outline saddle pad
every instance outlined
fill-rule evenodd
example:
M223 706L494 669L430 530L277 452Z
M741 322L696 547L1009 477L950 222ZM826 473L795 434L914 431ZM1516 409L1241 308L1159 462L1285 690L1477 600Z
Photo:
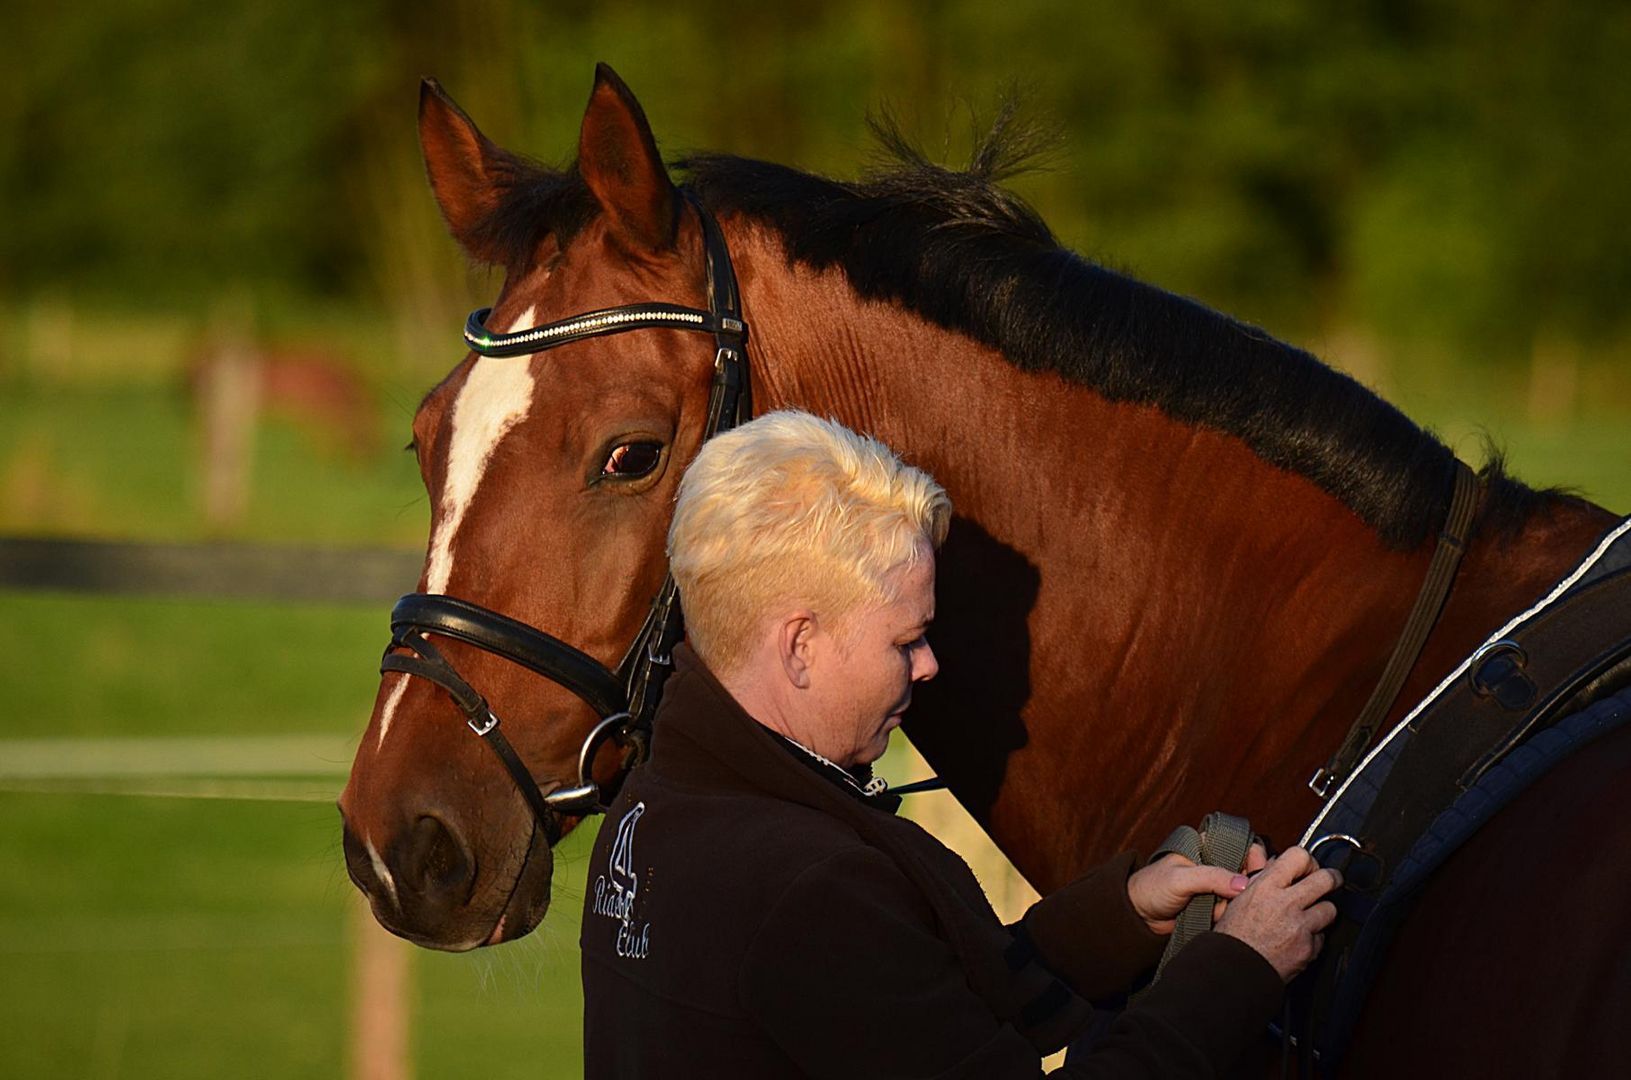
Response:
M1565 758L1631 721L1631 691L1631 687L1605 698L1537 733L1490 769L1427 827L1394 871L1386 891L1374 900L1346 893L1343 898L1344 916L1362 924L1331 990L1332 998L1315 1035L1321 1067L1332 1070L1347 1049L1371 984L1398 929L1432 874L1484 824Z
M1465 675L1477 656L1491 645L1519 633L1561 601L1631 566L1631 516L1618 522L1579 563L1534 604L1487 637L1480 647L1461 661L1437 687L1421 701L1374 747L1313 819L1299 842L1306 848L1322 837L1344 834L1358 834L1372 811L1377 795L1411 737L1415 720L1435 704Z

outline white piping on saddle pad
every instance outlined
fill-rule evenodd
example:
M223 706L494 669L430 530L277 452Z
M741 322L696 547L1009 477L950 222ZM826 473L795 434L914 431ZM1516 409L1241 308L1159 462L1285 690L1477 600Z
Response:
M1577 582L1631 527L1630 516L1604 537L1595 550L1580 563L1574 571L1557 583L1548 595L1492 634L1460 663L1435 689L1418 703L1389 734L1372 749L1320 810L1301 838L1300 845L1306 848L1319 833L1320 828L1329 811L1338 804L1350 785L1363 774L1373 760L1385 748L1452 684L1466 672L1472 661L1482 649L1507 636L1518 626L1548 607Z

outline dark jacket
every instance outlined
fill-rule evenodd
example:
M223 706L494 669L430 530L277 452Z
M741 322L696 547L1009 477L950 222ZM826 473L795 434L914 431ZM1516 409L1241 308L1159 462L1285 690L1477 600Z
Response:
M867 796L789 750L785 742L750 717L683 645L656 719L652 758L630 775L607 816L591 856L582 933L586 1074L591 1077L1035 1077L1041 1058L1079 1034L1094 1013L1087 1001L1113 998L1154 965L1163 943L1132 911L1125 885L1134 858L1127 854L1034 905L1016 929L1002 927L967 865L917 825L893 814L894 796ZM1281 1000L1281 982L1264 959L1236 939L1206 933L1175 959L1159 984L1113 1021L1088 1056L1053 1074L1074 1077L1202 1077L1223 1070L1262 1030Z

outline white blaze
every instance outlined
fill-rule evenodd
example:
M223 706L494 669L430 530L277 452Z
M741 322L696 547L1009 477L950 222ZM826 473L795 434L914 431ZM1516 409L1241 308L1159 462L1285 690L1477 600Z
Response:
M395 712L409 684L408 675L403 672L387 672L385 677L395 677L397 681L386 701L381 713L379 730L376 745L382 744L385 735L392 721Z
M445 594L453 569L453 543L491 458L503 438L529 412L535 387L529 356L506 358L479 357L471 368L452 408L450 444L438 518L428 557L426 593ZM408 681L404 676L388 698L381 716L378 739L382 743ZM532 326L536 311L531 306L510 324L510 333Z

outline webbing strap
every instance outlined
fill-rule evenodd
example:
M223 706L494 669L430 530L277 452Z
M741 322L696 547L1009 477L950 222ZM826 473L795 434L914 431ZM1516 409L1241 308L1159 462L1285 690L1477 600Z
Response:
M1253 836L1250 825L1246 818L1215 811L1203 820L1199 831L1187 825L1177 827L1151 858L1151 863L1167 854L1177 854L1198 865L1223 867L1235 871L1243 869ZM1213 910L1218 898L1210 893L1193 896L1177 918L1175 929L1157 966L1151 985L1160 978L1170 960L1195 938L1211 929Z

